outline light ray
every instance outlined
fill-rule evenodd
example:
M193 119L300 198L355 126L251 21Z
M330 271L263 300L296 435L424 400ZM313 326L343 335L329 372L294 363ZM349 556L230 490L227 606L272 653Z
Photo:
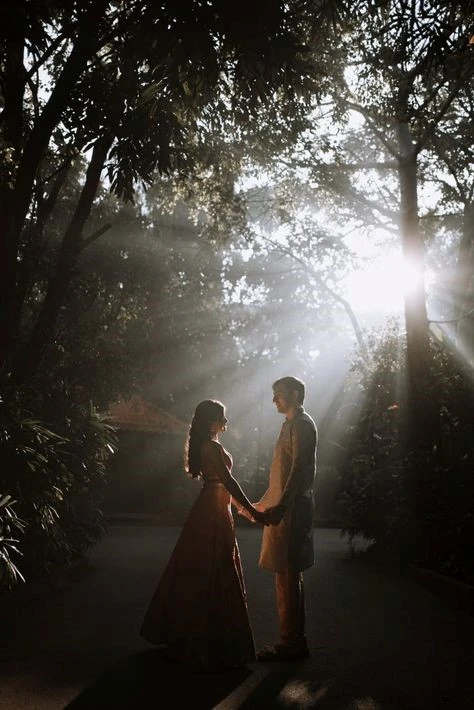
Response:
M401 253L392 250L369 263L365 268L352 272L345 280L346 297L355 311L362 313L377 313L383 315L398 315L403 313L405 296L419 288L420 282L424 279L427 286L431 285L434 276L428 271L425 275L413 264L404 259Z

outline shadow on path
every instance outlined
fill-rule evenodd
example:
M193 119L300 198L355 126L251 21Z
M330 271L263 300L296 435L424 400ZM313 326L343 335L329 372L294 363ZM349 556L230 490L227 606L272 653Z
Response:
M2 710L153 710L160 708L189 708L193 710L315 709L320 710L474 710L474 618L407 579L348 552L338 530L317 529L317 564L306 572L307 630L312 655L300 663L253 663L242 669L207 673L165 661L163 648L150 648L138 633L148 602L179 534L179 528L116 525L91 553L91 562L77 580L24 604L0 621L0 706ZM251 529L240 529L239 541L247 583L250 615L257 648L276 640L277 620L273 578L257 566L261 532Z
M154 708L166 701L169 707L189 707L195 710L210 710L230 694L250 676L252 671L246 668L212 671L203 671L188 666L167 661L162 650L150 650L135 655L123 660L101 675L85 690L66 706L65 710L93 710L97 709L130 710L146 710Z

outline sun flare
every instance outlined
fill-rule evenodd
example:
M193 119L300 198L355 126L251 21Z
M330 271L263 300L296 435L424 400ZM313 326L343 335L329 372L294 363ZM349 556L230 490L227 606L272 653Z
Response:
M419 286L422 275L415 265L406 262L401 254L396 252L390 252L374 260L365 268L354 272L347 277L345 285L346 297L354 311L365 313L395 315L402 314L405 294L415 289Z

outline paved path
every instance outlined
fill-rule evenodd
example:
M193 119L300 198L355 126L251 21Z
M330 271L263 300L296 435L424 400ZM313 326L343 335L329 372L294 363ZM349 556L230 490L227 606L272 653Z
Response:
M308 636L312 651L310 659L290 664L251 664L247 669L223 673L199 673L165 662L160 651L138 637L139 626L152 592L179 533L179 528L144 525L112 524L106 537L90 552L90 564L74 582L48 596L30 601L3 631L0 640L0 710L152 710L161 709L220 710L282 708L329 710L472 710L474 706L474 617L456 610L412 581L348 556L348 546L337 530L317 529L314 533L318 563L306 573ZM257 646L276 640L276 615L271 574L257 567L261 530L240 526L237 532L242 555L252 622Z

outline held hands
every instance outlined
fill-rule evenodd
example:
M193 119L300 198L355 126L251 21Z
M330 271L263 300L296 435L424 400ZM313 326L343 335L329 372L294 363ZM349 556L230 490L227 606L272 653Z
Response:
M264 513L266 524L275 525L279 524L283 518L286 511L286 506L281 504L277 504L277 505L266 508Z
M250 512L243 507L243 506L238 509L238 513L253 523L257 522L266 525L276 525L280 523L286 511L286 506L282 505L277 505L266 508L260 503L253 503L254 512Z
M251 513L242 506L239 506L238 510L238 514L248 519L249 521L254 523L258 521L253 517Z
M266 517L266 513L255 508L253 513L251 515L251 519L264 525L268 525L269 524Z
M265 513L261 511L255 506L253 512L249 511L242 506L238 510L238 514L248 519L250 522L255 523L257 522L262 524L267 525Z

